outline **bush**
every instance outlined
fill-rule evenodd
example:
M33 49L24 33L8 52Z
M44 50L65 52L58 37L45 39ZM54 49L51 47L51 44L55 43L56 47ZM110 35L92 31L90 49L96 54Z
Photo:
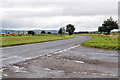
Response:
M28 31L28 34L35 35L35 32L33 31Z
M43 34L47 33L45 31L41 31L42 35Z
M48 32L48 34L51 34L51 32Z

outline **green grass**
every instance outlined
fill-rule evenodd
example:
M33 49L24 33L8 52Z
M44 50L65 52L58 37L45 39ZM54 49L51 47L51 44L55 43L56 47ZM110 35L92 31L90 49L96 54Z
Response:
M33 35L18 36L17 35L13 36L6 36L2 37L2 47L9 46L19 45L33 43L45 42L50 41L59 40L71 38L75 37L76 36L63 35L64 36L60 35L53 35L49 34L51 35L37 35L31 36Z
M90 36L94 37L94 38L85 42L81 44L83 46L90 47L103 49L114 50L120 50L120 46L118 44L118 37L117 37L113 39L112 37L108 36L101 35L89 34L84 34L82 35ZM114 36L114 35L113 34L113 36ZM119 39L120 39L120 38L119 37Z

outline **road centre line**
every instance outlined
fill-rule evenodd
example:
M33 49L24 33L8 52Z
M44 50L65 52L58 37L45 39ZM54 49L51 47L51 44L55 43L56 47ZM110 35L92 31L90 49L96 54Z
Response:
M74 48L76 48L80 46L81 45L78 45L65 49L58 51L55 52L51 54L47 54L47 56L51 56L55 54L59 54L60 53L65 52Z

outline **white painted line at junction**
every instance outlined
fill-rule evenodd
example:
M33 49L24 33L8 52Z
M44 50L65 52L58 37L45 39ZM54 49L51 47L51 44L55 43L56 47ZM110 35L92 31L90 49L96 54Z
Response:
M64 49L60 51L55 52L52 54L56 54L68 51L69 50L79 47L81 45L77 45L66 49Z
M84 63L86 62L80 61L74 61L77 63Z

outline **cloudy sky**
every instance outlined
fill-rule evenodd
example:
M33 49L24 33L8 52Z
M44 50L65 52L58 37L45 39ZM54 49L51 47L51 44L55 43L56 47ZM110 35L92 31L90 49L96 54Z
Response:
M100 27L103 21L111 16L112 16L114 20L118 20L118 0L73 0L50 0L20 0L22 1L14 0L3 0L1 5L0 6L0 14L3 16L0 16L2 21L2 29L11 29L30 30L34 29L49 30L57 30L61 27L65 27L68 24L72 24L76 27L76 31L96 31L98 28L99 25Z

